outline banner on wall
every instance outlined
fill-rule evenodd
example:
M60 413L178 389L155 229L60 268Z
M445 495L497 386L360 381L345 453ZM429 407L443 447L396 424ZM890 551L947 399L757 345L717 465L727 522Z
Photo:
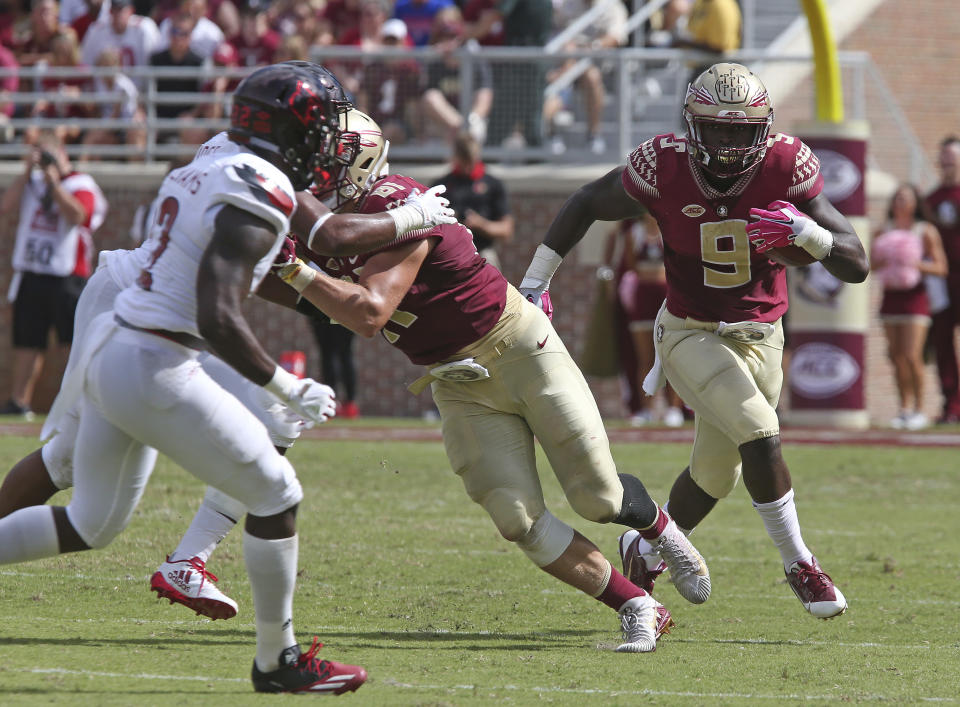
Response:
M853 428L869 427L864 386L866 339L869 322L869 292L866 285L844 283L835 277L819 262L806 267L788 269L790 307L787 323L792 353L787 374L790 397L790 411L788 420L791 424ZM869 247L869 225L866 215L866 150L869 128L865 121L851 121L843 123L803 123L794 130L811 148L818 157L824 181L824 194L850 221L866 247Z

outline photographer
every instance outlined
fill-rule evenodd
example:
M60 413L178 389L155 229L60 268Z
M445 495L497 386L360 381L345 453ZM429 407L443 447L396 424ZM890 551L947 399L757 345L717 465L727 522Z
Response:
M30 405L36 383L42 370L49 331L54 327L65 355L72 341L74 312L80 292L90 274L93 249L91 235L102 223L107 210L107 201L90 175L74 172L60 140L53 133L42 133L25 159L24 172L16 178L0 200L0 213L10 212L19 205L20 216L13 253L14 273L7 297L13 304L13 380L11 397L0 413L31 416Z

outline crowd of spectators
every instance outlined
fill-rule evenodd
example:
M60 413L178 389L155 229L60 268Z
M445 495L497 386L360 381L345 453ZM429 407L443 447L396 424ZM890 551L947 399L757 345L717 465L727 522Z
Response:
M459 132L468 131L477 141L498 146L511 140L533 147L543 144L544 123L552 135L551 119L569 115L570 92L542 99L545 82L573 64L569 61L550 70L524 63L474 61L466 87L460 69L462 53L484 46L543 46L598 0L177 0L11 0L0 3L0 70L27 67L58 69L45 76L0 76L0 142L34 140L36 129L16 135L8 128L10 118L64 119L57 135L68 144L91 146L80 155L87 160L110 152L97 147L125 143L139 147L145 142L146 92L156 90L151 116L171 122L158 126L158 141L191 146L211 134L223 112L232 86L243 69L284 60L308 58L319 47L340 45L381 52L379 56L350 59L331 57L328 63L354 96L356 104L380 123L394 144L427 139L451 142ZM606 149L599 125L606 95L601 67L591 66L575 80L586 125L586 144L598 155ZM628 38L622 28L631 4L626 0L608 6L604 16L561 48L612 48L625 45ZM197 77L184 77L183 71L158 75L153 85L138 69L142 67L195 67ZM8 92L59 94L46 100L11 101ZM69 118L103 118L113 120L110 126L68 125ZM433 47L439 55L429 60L406 55L408 49ZM225 79L222 72L203 71L207 67L235 67L238 72ZM114 68L116 77L98 79L92 68ZM677 7L679 14L690 11L689 3ZM183 95L189 93L205 94L190 101Z

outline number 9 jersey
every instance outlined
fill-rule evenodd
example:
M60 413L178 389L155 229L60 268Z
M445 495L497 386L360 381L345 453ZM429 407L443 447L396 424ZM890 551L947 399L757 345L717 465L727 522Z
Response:
M809 147L797 138L780 134L768 138L766 152L759 165L739 178L726 192L720 192L709 185L691 159L687 140L668 133L648 140L633 150L621 178L625 192L648 208L660 226L663 238L667 286L667 310L674 315L708 322L777 321L788 307L785 268L752 249L746 233L750 207L765 207L775 199L803 203L822 192L823 183L818 160Z
M225 204L248 212L268 223L277 235L274 247L256 264L250 290L254 290L266 274L289 228L289 220L295 208L295 195L290 180L275 166L227 138L223 132L200 147L192 163L169 173L161 185L151 216L147 239L141 247L151 253L134 284L119 294L115 303L115 312L129 323L144 328L186 332L199 337L196 321L196 286L200 261L213 236L215 217Z

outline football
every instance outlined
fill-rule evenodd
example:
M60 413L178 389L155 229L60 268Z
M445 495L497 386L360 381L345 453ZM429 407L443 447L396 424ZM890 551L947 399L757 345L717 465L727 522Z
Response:
M808 265L812 263L816 260L810 253L796 245L790 245L777 248L772 248L765 253L769 259L786 266L791 266L796 267Z

